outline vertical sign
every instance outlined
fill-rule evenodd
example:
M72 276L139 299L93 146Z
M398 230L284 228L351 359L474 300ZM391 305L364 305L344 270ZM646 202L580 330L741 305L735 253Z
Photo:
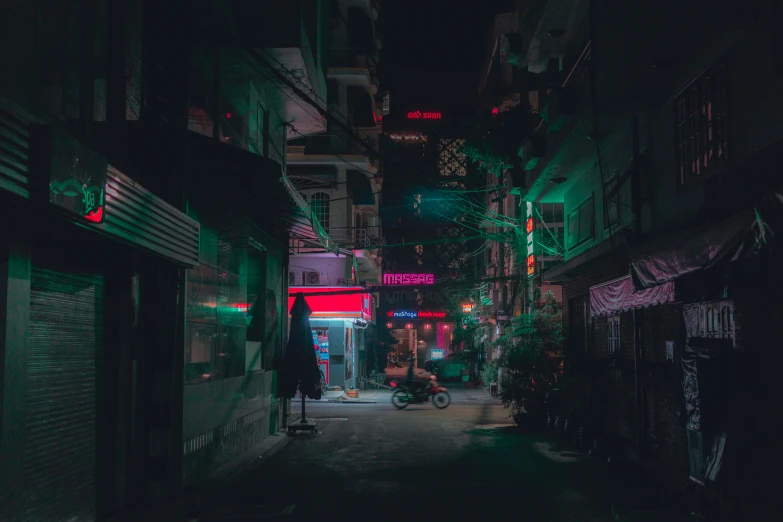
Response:
M527 275L531 278L535 273L536 265L534 247L534 241L535 221L533 215L533 202L526 202L527 211L526 214L526 231L527 253Z

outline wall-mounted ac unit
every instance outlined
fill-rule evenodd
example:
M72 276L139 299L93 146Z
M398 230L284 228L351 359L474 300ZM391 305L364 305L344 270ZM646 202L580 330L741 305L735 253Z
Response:
M302 272L293 271L289 271L288 276L288 286L298 286L302 285Z
M307 286L317 286L325 284L322 280L325 276L319 272L315 271L307 271L303 272L304 280L303 284Z

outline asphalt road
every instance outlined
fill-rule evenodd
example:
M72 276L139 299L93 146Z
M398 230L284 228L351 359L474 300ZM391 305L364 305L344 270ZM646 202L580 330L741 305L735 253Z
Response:
M378 397L378 404L308 404L308 417L317 420L320 434L297 434L268 459L264 459L234 478L210 510L213 514L200 520L271 520L261 515L281 511L287 506L290 513L284 519L332 521L345 520L447 520L611 521L609 502L604 502L599 465L590 458L551 452L545 438L521 433L512 426L504 408L480 390L454 390L451 407L439 411L430 404L410 406L404 410L393 409L386 396Z

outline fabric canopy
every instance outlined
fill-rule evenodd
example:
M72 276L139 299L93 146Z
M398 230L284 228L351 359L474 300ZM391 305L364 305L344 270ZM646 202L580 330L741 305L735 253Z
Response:
M658 249L653 253L635 258L631 263L630 270L634 288L638 290L650 288L669 282L684 275L710 268L723 261L732 261L738 259L755 241L754 226L757 216L751 211L740 214L722 222L686 235L663 247Z
M641 308L659 305L672 302L674 298L674 282L669 282L652 288L640 290L635 292L631 276L627 276L621 279L590 287L590 316L611 315L637 308Z

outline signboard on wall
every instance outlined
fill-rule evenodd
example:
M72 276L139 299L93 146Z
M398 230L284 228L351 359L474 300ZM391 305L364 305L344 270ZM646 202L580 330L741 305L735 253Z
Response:
M383 283L386 285L430 285L434 284L434 274L406 273L388 273L383 275Z
M431 120L442 119L442 113L435 111L436 112L430 111L421 111L415 110L417 111L410 111L406 114L408 119L426 119Z
M446 311L424 311L392 310L387 312L387 317L392 318L420 319L423 318L446 318Z
M431 360L439 360L444 358L445 356L445 350L441 349L431 349L431 354L430 356Z
M363 290L363 287L328 287L318 286L296 287L291 286L289 290L288 305L289 314L295 298L289 294L302 292L308 305L312 311L311 318L361 319L368 322L372 320L372 300L368 293L362 292L344 294L336 293L348 290ZM311 293L323 294L329 292L337 292L332 295L307 295Z
M534 244L535 222L533 214L533 202L526 202L526 230L527 252L526 268L528 277L534 276L536 271L536 262Z
M72 137L63 132L53 131L49 186L49 202L89 222L102 224L104 217L104 194L108 165L105 159Z

